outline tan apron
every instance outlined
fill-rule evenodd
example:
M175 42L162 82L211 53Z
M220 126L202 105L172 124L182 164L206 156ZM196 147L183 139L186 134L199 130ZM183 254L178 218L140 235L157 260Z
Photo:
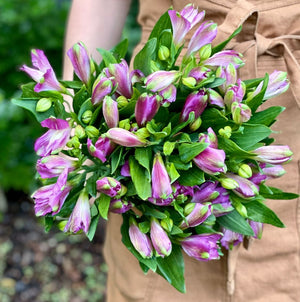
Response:
M107 286L107 302L127 302L131 301L158 302L168 301L177 302L201 301L210 302L285 302L300 301L300 274L299 235L300 211L299 200L279 201L274 200L267 202L286 225L285 230L266 225L261 240L255 240L252 244L250 250L245 250L242 246L233 250L220 261L200 262L185 256L185 273L187 294L180 294L161 277L151 272L147 276L143 274L137 261L121 242L120 227L122 218L115 214L111 215L108 224L104 251L109 270ZM286 166L287 172L285 176L269 184L291 192L299 192L300 148L300 66L300 0L241 0L196 0L195 4L206 11L206 20L212 20L219 25L216 43L225 39L242 23L244 31L228 46L243 53L246 63L240 74L242 79L264 76L265 72L277 70L288 71L292 88L282 96L267 101L265 106L280 105L286 108L272 129L279 132L274 134L277 144L288 144L294 152L293 161ZM173 0L141 0L139 19L143 29L142 41L136 50L141 48L147 39L151 29L161 14L172 5L178 11L191 1Z

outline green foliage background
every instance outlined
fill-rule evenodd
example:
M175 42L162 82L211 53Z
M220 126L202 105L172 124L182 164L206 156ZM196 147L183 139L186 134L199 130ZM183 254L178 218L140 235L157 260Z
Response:
M0 186L6 190L11 189L22 190L28 193L33 190L35 184L34 179L34 168L36 157L33 151L34 140L42 133L41 127L29 113L14 105L10 102L10 98L19 95L19 88L22 83L31 81L24 73L19 71L19 67L24 64L31 65L30 58L30 49L35 48L43 49L46 54L58 77L61 78L62 69L63 45L65 26L71 0L0 0L0 84ZM123 34L130 42L129 57L134 45L138 42L140 34L139 28L136 23L136 17L138 10L138 3L134 0Z

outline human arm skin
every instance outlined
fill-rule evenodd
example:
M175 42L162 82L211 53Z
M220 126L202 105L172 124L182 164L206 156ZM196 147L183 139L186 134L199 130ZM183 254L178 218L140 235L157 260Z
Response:
M98 64L100 61L100 56L96 49L99 48L110 49L120 41L122 32L130 6L132 0L73 0L71 6L66 30L64 50L64 61L63 76L64 80L72 80L73 76L73 69L70 61L65 52L76 43L82 41L86 46L89 52Z

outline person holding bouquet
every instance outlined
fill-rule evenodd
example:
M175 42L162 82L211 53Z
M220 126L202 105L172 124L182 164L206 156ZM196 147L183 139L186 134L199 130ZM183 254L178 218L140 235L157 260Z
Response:
M179 293L158 275L149 271L147 275L142 272L137 261L121 242L120 228L122 221L121 216L112 214L108 221L104 253L109 269L107 285L107 302L152 301L196 301L219 302L232 301L263 302L267 301L278 302L300 301L300 209L299 200L294 199L283 201L269 201L268 205L279 214L285 225L285 229L272 228L265 225L262 239L246 243L248 250L243 247L239 239L230 239L233 246L220 261L201 262L189 257L185 259L185 274L187 290L186 294ZM205 12L205 20L212 20L218 24L218 33L213 43L217 44L227 38L234 30L243 25L242 32L226 46L243 54L246 66L240 70L239 77L243 80L256 77L263 77L266 72L272 73L274 69L288 72L291 87L285 94L274 98L263 107L282 105L286 108L273 129L277 144L289 145L294 152L294 156L287 170L287 176L272 180L274 185L285 191L299 193L300 137L298 130L300 126L299 110L300 100L300 2L293 0L247 0L198 0L191 3ZM119 41L130 5L130 0L113 0L109 1L99 0L73 0L66 35L66 50L79 41L83 41L97 62L101 61L96 48L110 49ZM140 10L138 20L142 27L142 38L134 53L142 48L160 15L171 7L180 12L190 1L176 0L142 0L140 4ZM65 80L71 80L73 72L70 62L65 58L64 76Z

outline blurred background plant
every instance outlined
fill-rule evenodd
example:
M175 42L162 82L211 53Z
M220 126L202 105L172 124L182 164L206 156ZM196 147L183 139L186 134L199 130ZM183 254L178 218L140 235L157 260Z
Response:
M34 140L42 134L43 130L30 113L16 106L11 102L11 98L17 98L20 94L20 84L29 82L29 78L24 73L19 71L19 67L24 64L31 65L30 52L31 48L39 48L44 50L58 77L61 78L62 66L64 32L71 0L0 0L0 121L0 302L18 301L45 302L67 301L82 302L104 301L105 291L106 266L103 262L101 251L103 240L103 231L97 234L93 242L89 243L84 236L68 236L54 231L50 234L45 234L42 226L33 214L33 207L28 197L36 187L35 172L36 157L33 148ZM129 38L129 59L135 46L138 42L140 37L140 30L136 22L136 18L138 11L138 0L132 0L132 6L124 29L123 38ZM7 198L8 205L4 202Z

